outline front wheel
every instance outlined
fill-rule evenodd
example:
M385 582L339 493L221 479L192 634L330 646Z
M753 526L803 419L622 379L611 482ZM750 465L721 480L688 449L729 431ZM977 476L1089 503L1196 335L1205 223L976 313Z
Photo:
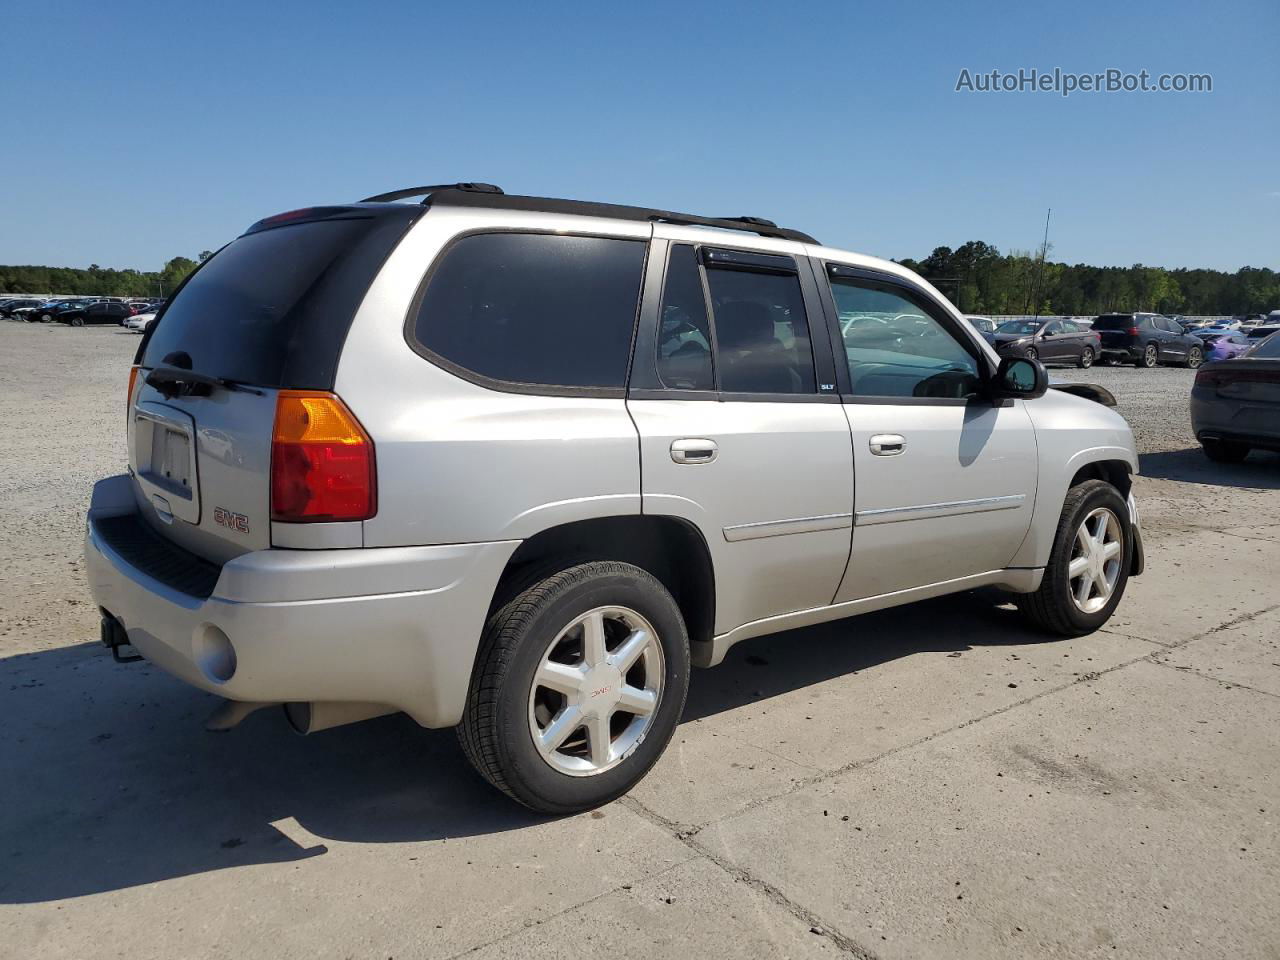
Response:
M74 327L84 327L84 319L80 317L73 317L70 321L70 325Z
M482 640L458 737L469 760L485 779L520 803L543 813L567 814L606 804L631 789L648 771L667 746L682 713L689 682L690 658L686 628L678 606L663 585L643 569L619 562L592 562L568 568L526 589L491 616Z
M1188 352L1185 363L1186 367L1193 369L1197 368L1204 362L1203 351L1201 347L1191 347Z
M1038 350L1033 347L1027 347L1024 352L1025 358L1034 362L1038 360Z
M1077 636L1097 630L1107 622L1123 595L1131 568L1132 540L1127 503L1116 488L1102 480L1088 480L1072 488L1066 496L1049 561L1038 591L1017 597L1018 608L1032 624L1046 631L1065 636Z
M1094 359L1094 353L1092 348L1088 347L1084 347L1077 362L1079 367L1083 369L1089 368L1093 365Z

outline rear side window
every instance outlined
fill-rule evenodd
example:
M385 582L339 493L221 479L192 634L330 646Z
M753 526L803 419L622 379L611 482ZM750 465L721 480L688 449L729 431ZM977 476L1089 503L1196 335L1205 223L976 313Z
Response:
M585 388L622 388L625 384L646 246L645 241L543 234L493 233L464 237L449 248L431 274L410 328L413 342L446 365L492 380L521 384Z
M267 387L331 389L342 347L354 315L377 272L418 211L409 209L384 216L367 216L303 222L247 234L227 245L202 265L174 295L142 344L139 362L148 367L166 365L165 358L177 354L167 365L189 365L194 372Z

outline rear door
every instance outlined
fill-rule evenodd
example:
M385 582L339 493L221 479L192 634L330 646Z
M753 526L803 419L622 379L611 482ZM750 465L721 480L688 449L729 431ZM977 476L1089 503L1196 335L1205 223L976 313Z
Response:
M833 365L814 281L799 243L726 239L723 245L705 243L705 232L657 224L650 259L627 405L640 435L643 512L687 519L702 532L716 565L716 634L755 620L830 604L847 561L852 520L853 478L849 431L832 379Z
M822 265L830 317L851 311L889 318L877 342L866 337L841 340L838 325L829 327L845 366L836 371L851 431L855 472L855 522L850 560L835 602L851 601L997 571L1011 562L1029 527L1037 479L1037 446L1032 423L1022 400L989 401L980 389L988 368L983 350L956 319L926 291L896 276L836 263Z
M380 213L324 208L310 220L305 210L279 222L265 221L206 260L185 282L147 332L137 354L140 367L129 418L130 462L142 515L161 534L214 561L270 546L361 546L361 523L273 524L270 507L271 450L276 398L280 389L331 390L343 341L355 312L378 268L412 221L413 211ZM179 378L187 372L206 379L185 383Z

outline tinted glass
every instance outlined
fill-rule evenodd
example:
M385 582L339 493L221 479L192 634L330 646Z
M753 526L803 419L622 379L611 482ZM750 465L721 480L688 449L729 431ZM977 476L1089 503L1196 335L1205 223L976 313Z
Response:
M728 392L801 394L816 392L816 383L808 328L798 276L791 273L766 273L726 269L707 269L707 276L713 307L717 350L716 359L720 390Z
M1026 320L1024 321L1009 321L1002 324L997 328L997 333L1025 336L1030 336L1035 334L1040 327L1040 322L1032 320Z
M173 297L143 344L139 362L148 367L160 366L165 356L180 351L190 355L193 371L262 386L331 389L341 348L352 319L374 275L407 227L409 211L404 215L326 220L273 228L240 237L206 260Z
M1052 336L1059 335L1065 332L1063 324L1058 322L1051 322L1045 326L1043 333L1044 336Z
M1093 323L1092 328L1100 331L1113 330L1126 330L1135 325L1134 315L1120 314L1098 316Z
M1280 359L1280 334L1274 334L1256 344L1250 351L1248 355L1251 358Z
M839 315L865 318L860 323L841 324L853 394L858 396L964 398L978 393L981 383L977 361L939 322L906 296L888 289L863 284L849 279L836 277L832 279L832 291Z
M415 340L437 356L484 377L510 382L560 386L619 388L624 387L646 243L635 240L532 234L483 234L463 238L449 249L429 280L414 327Z
M701 278L693 246L680 244L671 248L661 306L657 365L659 378L666 387L674 389L712 390L714 383L709 327Z

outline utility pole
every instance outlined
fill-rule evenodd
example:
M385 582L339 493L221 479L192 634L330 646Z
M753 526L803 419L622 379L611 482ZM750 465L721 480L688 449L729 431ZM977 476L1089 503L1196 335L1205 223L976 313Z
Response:
M1041 301L1041 283L1047 252L1051 208L1047 209L1043 240L1033 285L1034 315L1038 319Z

